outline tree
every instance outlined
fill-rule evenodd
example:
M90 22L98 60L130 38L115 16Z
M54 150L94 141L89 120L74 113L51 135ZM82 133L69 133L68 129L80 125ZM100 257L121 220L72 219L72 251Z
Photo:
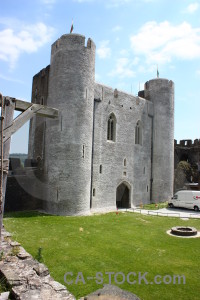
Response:
M190 164L188 162L184 161L180 161L177 166L177 169L175 169L174 178L174 184L175 190L182 188L183 188L185 183L192 182L193 180L194 173L192 168Z

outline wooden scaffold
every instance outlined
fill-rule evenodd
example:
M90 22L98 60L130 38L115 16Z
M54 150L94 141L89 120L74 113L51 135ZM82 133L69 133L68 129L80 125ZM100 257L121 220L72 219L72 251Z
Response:
M42 117L52 118L54 119L58 117L58 110L53 108L48 107L43 105L31 103L7 96L5 98L0 92L0 94L1 118L0 116L1 126L0 130L1 132L1 158L0 156L1 161L0 166L1 164L0 181L0 244L1 242L1 234L3 223L3 217L5 201L5 197L7 177L8 172L9 168L9 158L10 148L11 136L36 114ZM15 110L22 113L14 119L13 118Z

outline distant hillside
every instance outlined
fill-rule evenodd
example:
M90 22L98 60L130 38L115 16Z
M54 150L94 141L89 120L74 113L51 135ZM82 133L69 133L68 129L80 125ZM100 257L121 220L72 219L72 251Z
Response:
M28 157L28 154L20 153L14 153L10 154L10 157L19 158L20 158L21 161L24 166L24 164L25 159L29 158Z

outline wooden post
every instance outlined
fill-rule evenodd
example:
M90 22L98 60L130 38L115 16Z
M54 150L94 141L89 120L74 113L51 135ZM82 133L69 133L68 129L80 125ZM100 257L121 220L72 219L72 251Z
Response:
M1 198L0 217L0 242L1 240L1 230L3 223L3 217L5 200L5 196L7 179L7 175L9 167L9 160L10 146L11 138L8 138L6 142L4 144L1 139L1 144L3 143L3 152L1 152L1 159L3 162L3 166L1 166L1 182L1 188L2 186L1 194ZM3 117L3 122L0 123L3 124L3 131L11 126L13 122L13 118L15 106L13 102L10 98L4 98L3 105L1 106L3 109L2 115ZM1 133L2 131L2 126L1 128Z

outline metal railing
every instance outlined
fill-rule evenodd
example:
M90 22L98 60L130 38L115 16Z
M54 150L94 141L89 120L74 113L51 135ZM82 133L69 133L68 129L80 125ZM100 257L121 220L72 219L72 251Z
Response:
M188 213L187 216L183 215L185 213L181 212L164 212L151 210L147 210L138 208L128 208L130 209L125 209L126 212L130 212L131 211L139 213L145 215L161 216L172 217L186 218L195 219L200 219L200 213Z

